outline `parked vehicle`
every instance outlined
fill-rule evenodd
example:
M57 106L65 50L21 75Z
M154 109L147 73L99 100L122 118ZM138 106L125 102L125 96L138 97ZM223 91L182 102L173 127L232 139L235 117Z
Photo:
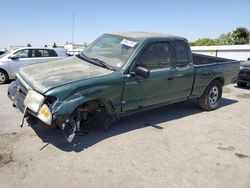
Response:
M240 87L246 87L249 82L250 84L250 58L247 60L249 61L241 62L240 66L240 70L237 82L237 86Z
M56 48L38 48L29 47L25 48L19 48L15 50L8 52L7 52L0 57L0 84L4 84L4 83L8 82L8 80L14 79L17 72L19 68L25 65L27 65L35 63L39 63L48 61L53 60L60 59L68 57L65 50L64 49Z
M219 107L222 95L222 86L236 82L239 70L240 62L219 58L195 54L191 53L188 41L185 38L154 33L136 32L129 32L127 33L112 33L103 35L95 41L81 54L63 60L40 64L32 65L21 68L17 76L17 80L9 86L8 95L13 102L15 106L23 112L25 117L34 119L34 117L45 124L54 127L59 126L63 131L67 137L67 141L72 141L76 132L80 132L85 131L94 124L96 119L108 130L112 122L121 116L193 98L197 98L201 108L208 111L216 109Z
M4 54L6 51L4 51L0 50L0 56Z

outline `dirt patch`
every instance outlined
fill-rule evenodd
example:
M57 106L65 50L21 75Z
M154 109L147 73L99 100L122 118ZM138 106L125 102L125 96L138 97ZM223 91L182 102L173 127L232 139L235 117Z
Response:
M218 146L217 149L224 151L234 151L235 149L235 147L231 146L226 147Z
M10 133L1 134L0 137L1 138L5 138L10 136L14 136L18 133L14 132L12 132Z
M12 162L14 162L12 155L13 153L13 141L15 141L17 137L18 134L15 132L12 132L10 133L1 134L0 137L0 168Z
M239 153L235 153L236 156L240 158L249 158L249 156L244 154Z
M11 162L14 162L12 158L12 153L11 152L9 153L0 153L0 168Z

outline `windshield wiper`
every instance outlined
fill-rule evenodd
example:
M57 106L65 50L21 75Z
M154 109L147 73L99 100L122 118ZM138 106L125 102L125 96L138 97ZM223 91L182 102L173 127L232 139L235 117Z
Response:
M108 69L111 70L118 70L116 69L115 68L108 65L108 64L101 60L96 58L89 58L94 61L103 67Z
M92 58L88 57L83 53L82 54L81 52L80 57L87 61L91 63L102 67L110 70L114 70L114 71L118 69L115 68L110 66L106 63L103 61L96 58Z

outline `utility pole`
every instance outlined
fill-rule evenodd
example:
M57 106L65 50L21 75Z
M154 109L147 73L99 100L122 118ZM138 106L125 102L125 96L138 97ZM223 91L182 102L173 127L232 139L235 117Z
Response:
M72 45L74 45L74 24L75 26L74 19L75 19L74 16L74 9L73 12L73 17L72 30Z

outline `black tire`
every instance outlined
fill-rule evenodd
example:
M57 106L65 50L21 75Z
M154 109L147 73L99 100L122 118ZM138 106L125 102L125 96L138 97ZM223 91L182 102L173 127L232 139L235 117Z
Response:
M222 95L222 84L217 80L213 80L208 86L201 97L198 98L198 103L201 108L208 111L214 110L218 108L220 104Z
M6 84L9 80L8 74L3 70L0 70L0 86L2 84Z
M247 83L241 82L237 82L237 86L240 87L246 87Z

